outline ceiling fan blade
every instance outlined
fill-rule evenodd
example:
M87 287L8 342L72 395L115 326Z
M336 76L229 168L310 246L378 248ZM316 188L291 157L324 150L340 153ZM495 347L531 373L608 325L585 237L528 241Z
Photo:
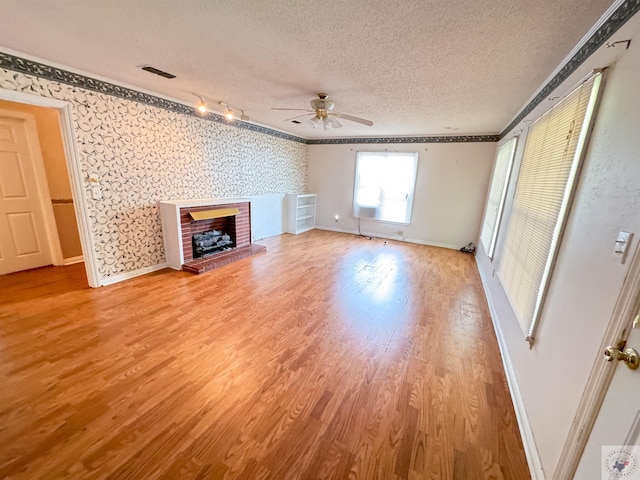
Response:
M271 110L295 111L314 112L316 111L308 109L290 108L282 108L272 107Z
M305 114L295 116L284 120L286 122L302 117L304 117L310 115L310 113L303 113Z
M333 115L343 119L358 123L369 126L373 126L374 123L372 121L350 115L339 113L331 113L331 115Z

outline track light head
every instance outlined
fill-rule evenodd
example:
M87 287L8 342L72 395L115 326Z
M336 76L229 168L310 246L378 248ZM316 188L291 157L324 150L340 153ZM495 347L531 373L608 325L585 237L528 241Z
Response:
M200 99L200 101L196 107L197 111L201 114L206 114L207 110L207 104L200 95L194 94L196 96Z

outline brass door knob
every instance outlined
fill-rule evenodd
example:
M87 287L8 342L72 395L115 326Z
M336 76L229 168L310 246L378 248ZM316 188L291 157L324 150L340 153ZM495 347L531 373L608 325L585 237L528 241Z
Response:
M613 362L614 360L623 361L627 366L627 367L633 370L637 369L640 365L640 357L638 353L635 349L631 348L627 348L623 351L614 346L609 346L604 350L604 355L608 362Z

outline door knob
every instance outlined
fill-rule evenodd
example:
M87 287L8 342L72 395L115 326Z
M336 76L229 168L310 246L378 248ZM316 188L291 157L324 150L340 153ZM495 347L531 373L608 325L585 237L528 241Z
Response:
M631 348L626 348L623 352L617 347L613 346L609 346L604 350L604 355L608 362L613 362L614 360L623 361L627 366L627 367L633 370L637 369L640 365L640 357L638 353L635 349Z

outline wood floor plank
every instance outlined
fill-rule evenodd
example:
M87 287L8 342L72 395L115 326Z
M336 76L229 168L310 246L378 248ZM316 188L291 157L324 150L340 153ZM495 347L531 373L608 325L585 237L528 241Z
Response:
M0 479L68 478L77 479L413 479L530 479L487 307L473 257L453 250L388 241L359 239L349 235L315 230L299 235L283 235L265 240L268 251L199 276L167 269L99 289L88 289L82 264L39 269L0 277Z

